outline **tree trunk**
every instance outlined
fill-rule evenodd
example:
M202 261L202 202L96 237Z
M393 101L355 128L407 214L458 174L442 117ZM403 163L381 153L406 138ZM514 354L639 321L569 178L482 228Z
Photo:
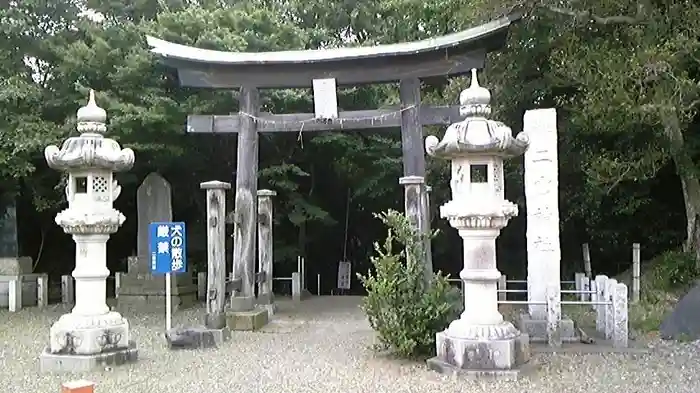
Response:
M664 131L670 142L671 151L671 155L675 165L677 173L680 179L683 193L687 221L686 232L686 239L684 245L684 251L695 254L696 265L700 270L700 182L696 174L694 164L690 155L685 148L684 141L679 119L676 113L672 113L663 116Z

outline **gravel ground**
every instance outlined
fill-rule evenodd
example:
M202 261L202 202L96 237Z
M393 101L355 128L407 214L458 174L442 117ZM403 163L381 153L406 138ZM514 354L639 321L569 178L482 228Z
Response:
M162 314L131 310L126 314L132 325L132 336L138 343L140 359L136 364L84 375L48 375L38 373L38 355L47 342L49 325L66 311L58 305L41 312L33 307L14 314L0 310L0 379L6 392L39 393L58 392L61 382L84 377L97 383L96 393L196 393L200 392L331 393L469 392L532 393L620 392L669 393L700 392L700 343L666 343L652 340L648 344L650 351L645 354L605 354L601 355L535 354L536 371L517 382L473 382L449 378L430 371L423 364L387 359L372 352L373 335L358 306L359 297L323 297L309 300L296 307L290 302L281 302L281 312L261 333L235 332L232 340L219 350L185 351L168 351L162 337L164 318ZM174 313L174 325L196 325L205 313L201 308Z

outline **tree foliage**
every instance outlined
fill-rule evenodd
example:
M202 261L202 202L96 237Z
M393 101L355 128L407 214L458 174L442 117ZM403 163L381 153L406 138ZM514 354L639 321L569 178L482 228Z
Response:
M421 39L465 29L519 8L526 15L513 29L505 49L490 56L485 74L497 110L493 116L518 130L525 109L555 106L559 113L560 202L565 273L579 269L579 243L593 244L595 270L610 273L625 268L631 242L641 242L651 255L683 245L689 252L700 252L697 216L700 211L700 187L696 169L698 133L700 6L691 1L631 0L536 1L438 0L304 0L139 0L117 1L77 0L21 0L0 4L0 29L6 39L0 42L0 190L6 195L20 197L24 225L47 233L49 248L61 263L39 264L42 270L68 271L73 258L69 243L51 219L63 202L61 175L45 167L43 148L74 134L75 113L92 87L110 119L110 135L137 152L136 168L118 177L124 190L117 206L131 219L112 241L121 244L110 258L117 260L133 250L135 231L135 188L148 172L158 171L173 183L175 216L188 221L193 234L191 251L202 259L204 199L198 183L214 179L231 181L235 170L235 136L186 135L183 130L187 114L226 114L238 110L235 92L180 88L174 71L158 63L144 43L147 34L180 43L219 50L259 51L369 45ZM399 130L349 133L300 133L261 136L259 187L276 189L276 257L282 262L303 254L324 276L335 277L335 261L348 257L364 270L376 238L384 233L371 213L401 207L402 192L396 182L401 173ZM379 108L398 104L397 85L347 87L339 91L339 106L345 110ZM523 275L524 219L515 219L500 238L502 268L508 275ZM262 110L278 113L309 112L313 109L310 89L264 91ZM465 79L434 78L424 82L423 102L442 105L455 103ZM436 267L456 273L460 253L456 233L448 228L434 241ZM441 204L450 197L446 163L428 160L428 181L433 187L432 200ZM524 207L521 164L508 162L507 196ZM41 241L31 234L23 240L23 253L36 257ZM432 226L450 228L436 216ZM445 130L427 127L425 133L440 134Z

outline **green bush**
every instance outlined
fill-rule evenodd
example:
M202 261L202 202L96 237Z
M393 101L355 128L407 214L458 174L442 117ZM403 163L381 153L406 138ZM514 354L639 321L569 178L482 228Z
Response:
M435 353L435 334L447 327L450 322L458 316L462 306L460 290L450 286L446 276L436 273L429 282L425 278L422 262L422 235L414 228L403 214L393 210L376 215L388 228L387 236L382 244L375 243L376 255L370 259L374 269L365 275L357 274L368 294L363 300L362 307L368 318L371 327L377 332L382 349L387 349L402 357L415 357Z
M651 263L652 267L651 283L654 289L667 291L682 290L693 284L698 277L700 273L697 268L695 259L692 254L680 251L668 251L653 259Z

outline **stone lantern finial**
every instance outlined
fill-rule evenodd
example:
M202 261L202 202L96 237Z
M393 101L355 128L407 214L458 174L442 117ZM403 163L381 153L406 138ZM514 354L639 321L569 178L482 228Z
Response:
M107 115L105 110L98 106L95 101L95 95L94 90L90 89L88 104L77 111L77 122L78 120L77 130L82 133L96 133L103 134L106 130L106 123Z
M491 113L491 109L490 105L491 97L489 90L479 85L477 77L477 69L473 68L471 71L471 83L469 88L462 91L460 95L460 115L467 117L488 117Z

